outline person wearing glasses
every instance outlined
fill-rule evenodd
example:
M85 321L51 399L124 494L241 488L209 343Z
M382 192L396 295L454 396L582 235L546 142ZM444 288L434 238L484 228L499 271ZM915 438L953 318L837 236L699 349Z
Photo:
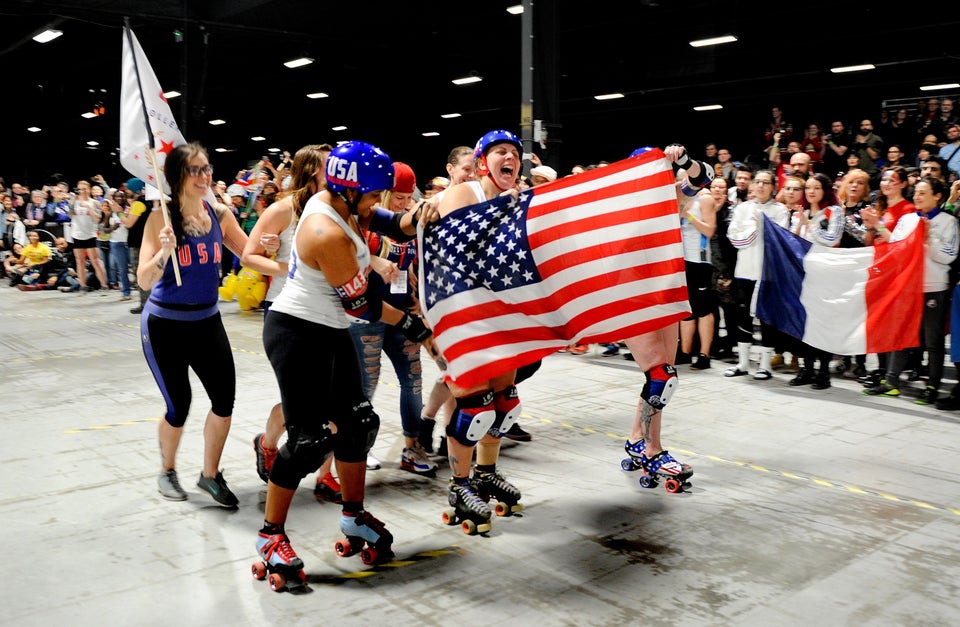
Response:
M197 143L187 143L174 148L165 159L164 172L171 191L166 216L162 210L154 211L147 218L141 243L137 279L140 287L151 292L141 314L141 338L145 357L166 402L166 411L158 426L161 460L158 490L165 499L182 501L188 498L177 477L176 454L192 399L189 373L192 369L203 385L211 404L204 428L204 460L197 486L208 493L222 506L232 508L238 506L238 499L227 486L219 467L222 452L230 429L236 390L235 368L231 349L218 308L221 263L224 245L239 256L247 243L247 237L228 208L221 204L211 205L204 198L211 185L212 171L206 150Z
M751 309L754 290L761 277L763 260L763 229L762 216L788 229L791 216L786 206L774 199L776 188L774 173L770 170L760 170L754 175L755 197L736 206L727 233L729 240L738 249L734 284L737 313L736 329L738 352L738 364L723 372L726 377L736 377L748 374L749 364L749 354L753 341L753 323L754 313ZM779 333L771 326L761 322L760 364L753 377L758 380L771 379L771 360L775 343L779 338Z

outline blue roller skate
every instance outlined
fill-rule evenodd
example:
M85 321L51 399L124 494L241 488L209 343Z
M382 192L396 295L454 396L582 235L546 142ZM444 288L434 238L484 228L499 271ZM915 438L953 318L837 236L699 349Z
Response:
M356 516L349 516L345 514L341 515L340 528L346 539L335 542L335 550L340 557L347 557L360 552L361 561L366 565L388 562L394 555L392 548L393 537L382 522L365 510L361 510Z
M642 470L643 474L638 481L642 488L657 488L660 478L665 478L665 489L672 493L679 492L691 485L687 480L694 474L691 466L687 464L681 464L665 450L649 458L645 454L645 440L642 439L635 443L626 440L624 447L629 457L621 460L621 469L627 472Z
M257 562L252 565L251 569L254 579L263 580L269 575L268 581L272 590L279 591L286 589L292 591L306 586L306 576L303 569L304 564L294 551L285 533L270 535L260 532L256 544L258 552L263 561Z

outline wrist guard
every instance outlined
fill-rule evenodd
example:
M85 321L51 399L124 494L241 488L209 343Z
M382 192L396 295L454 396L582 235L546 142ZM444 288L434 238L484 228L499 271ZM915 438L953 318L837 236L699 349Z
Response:
M431 330L425 325L420 317L405 312L397 326L407 339L415 343L421 343L433 335Z

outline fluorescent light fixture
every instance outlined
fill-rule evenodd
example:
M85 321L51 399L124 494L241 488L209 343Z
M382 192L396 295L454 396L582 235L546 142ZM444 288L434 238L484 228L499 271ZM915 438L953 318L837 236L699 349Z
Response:
M291 69L304 66L313 63L313 59L306 57L302 57L300 58L294 59L283 63L284 66Z
M711 105L707 105L697 106L693 107L694 111L705 111L718 110L723 108L723 106L718 104Z
M218 125L222 125L226 123L225 120L220 119L218 118L219 119L214 119L209 121L209 124L212 125L216 126Z
M832 68L829 70L833 73L841 73L862 71L875 69L875 65L871 64L863 64L861 65L857 65L838 67Z
M347 127L342 125L338 126L335 126L331 128L331 130L336 131L343 131L347 129Z
M468 76L452 80L452 83L459 86L474 83L480 82L483 80L482 77L476 75Z
M39 43L46 43L60 37L63 33L62 31L54 29L47 29L32 38L33 40Z
M699 40L690 41L689 45L693 47L702 47L739 41L737 37L730 35L725 35L716 37Z
M41 131L41 128L34 126L32 126L27 128L28 131L34 133Z
M523 13L524 9L522 3L517 5L513 5L506 8L507 12L512 15L518 15Z
M92 140L88 141L85 143L89 146L98 146L99 144L99 142Z
M253 141L264 141L265 139L265 137L261 136L254 136L250 138Z
M935 91L960 88L960 83L946 83L944 84L921 86L919 89L922 91Z
M228 152L228 149L221 147L219 147L215 149L215 152L219 153L223 153Z
M441 118L446 119L451 119L461 117L461 113L449 113L447 114L441 114Z
M179 91L173 90L169 90L171 91L164 92L163 95L165 98L169 99L178 97L182 95Z
M316 99L327 98L329 94L322 92L313 92L315 93L311 93L307 94L307 97L311 99Z
M423 132L422 135L424 137L436 137L440 135L439 132L433 131Z
M613 93L603 94L594 96L595 99L600 101L605 100L609 100L622 98L624 97L623 93L615 92Z
M89 119L90 118L96 117L96 114L93 113L89 111L85 112L86 113L81 114L81 117Z

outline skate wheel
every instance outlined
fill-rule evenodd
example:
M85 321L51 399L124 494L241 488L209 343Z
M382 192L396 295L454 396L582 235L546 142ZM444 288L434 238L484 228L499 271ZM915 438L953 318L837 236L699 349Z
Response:
M655 488L657 484L649 475L645 475L639 478L639 485L644 488Z
M629 458L621 460L621 468L623 471L630 472L636 470L633 461Z
M682 486L680 482L675 479L670 478L666 480L664 485L665 489L668 493L677 493L682 491Z
M286 584L286 580L284 576L278 573L271 573L268 580L270 587L273 591L279 591L283 589Z
M489 523L483 523L476 526L476 530L478 534L482 534L487 533L492 529L492 525Z
M365 548L360 553L360 557L363 564L367 565L371 565L376 563L378 556L378 550L370 548Z
M515 503L511 508L511 514L514 514L520 512L524 510L524 506L520 503Z
M464 520L461 526L464 533L468 535L473 535L477 533L477 525L471 520Z
M442 522L447 525L450 526L457 524L455 510L445 510L442 514Z
M342 557L348 556L352 554L352 546L348 540L340 540L335 543L335 550L338 555Z
M265 562L259 562L252 564L251 569L254 579L258 580L262 580L266 578L267 572L267 568Z
M507 503L503 502L498 502L494 509L497 516L508 516L512 513L510 507Z

